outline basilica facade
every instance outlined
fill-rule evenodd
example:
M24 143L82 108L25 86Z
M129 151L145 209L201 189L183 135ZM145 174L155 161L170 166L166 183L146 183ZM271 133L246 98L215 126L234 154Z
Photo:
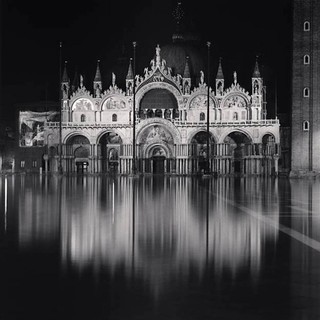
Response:
M239 174L244 175L277 175L280 149L279 119L267 119L265 88L256 60L249 93L238 83L236 70L233 74L233 83L226 88L221 60L216 74L214 88L208 87L205 73L201 69L195 82L191 74L189 57L185 58L184 71L180 74L174 72L174 66L169 64L162 56L161 49L158 44L149 65L144 68L143 75L135 74L134 60L129 60L125 88L121 89L117 85L116 75L112 74L111 84L107 90L103 90L99 62L98 60L92 93L85 87L82 75L77 86L72 88L65 65L61 83L61 122L46 121L44 128L44 142L46 149L44 160L46 172L57 172L74 173L78 172L132 174L130 173L151 174L197 174L205 172L217 175Z

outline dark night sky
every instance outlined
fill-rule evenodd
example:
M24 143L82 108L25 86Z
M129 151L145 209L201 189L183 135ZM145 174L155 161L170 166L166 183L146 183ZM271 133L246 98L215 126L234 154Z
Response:
M97 59L101 59L101 72L105 79L104 87L108 86L112 69L124 43L126 58L132 56L132 41L138 41L136 53L137 73L142 73L144 67L148 65L154 53L157 42L162 46L170 42L175 25L171 14L176 5L176 0L148 1L133 1L129 2L101 0L91 0L84 3L75 0L29 1L2 0L1 36L2 74L2 99L7 109L10 104L18 102L44 100L58 100L59 74L59 42L63 41L62 60L68 60L69 75L72 79L75 66L90 83L94 75ZM210 1L198 0L196 1L182 1L186 23L200 34L204 48L207 40L211 41L212 67L215 71L219 56L223 57L224 71L227 84L231 79L233 70L237 70L239 83L248 90L255 58L258 53L261 69L273 101L272 90L277 76L278 94L278 112L287 110L290 104L291 24L291 0L285 0L237 0ZM214 7L208 8L209 2Z

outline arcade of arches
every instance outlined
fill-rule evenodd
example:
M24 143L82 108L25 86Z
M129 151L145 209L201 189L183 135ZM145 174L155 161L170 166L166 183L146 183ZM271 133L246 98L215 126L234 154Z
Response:
M260 144L253 143L250 137L240 131L233 131L225 137L223 143L217 143L211 133L208 139L207 131L198 131L192 138L189 144L181 145L176 145L172 135L168 129L158 124L149 126L140 133L136 149L136 168L139 173L152 174L196 174L208 171L219 175L238 174L260 174L270 175L275 174L277 169L274 160L274 154L278 153L278 146L273 135L269 134L264 135ZM124 144L120 136L113 132L105 132L98 140L98 144L90 144L88 138L79 134L70 137L63 146L65 155L63 161L65 171L81 173L118 173L127 174L131 173L133 163L132 157L128 156L132 150L132 145ZM53 163L57 158L57 151L51 147L49 154L48 170L53 167Z

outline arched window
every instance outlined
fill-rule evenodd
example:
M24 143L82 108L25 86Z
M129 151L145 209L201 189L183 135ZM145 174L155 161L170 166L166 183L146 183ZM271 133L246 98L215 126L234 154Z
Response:
M113 114L112 116L112 120L113 122L117 122L117 114Z
M310 22L309 21L305 21L304 24L304 31L310 31Z
M309 88L307 87L303 89L303 96L305 97L309 97L310 91L309 93Z
M80 118L81 123L82 122L85 122L86 121L86 117L83 113Z
M310 64L310 56L308 55L304 55L304 64Z
M239 113L235 112L233 114L233 120L236 121L238 120L238 114Z
M309 121L304 121L303 124L303 131L309 131Z
M205 114L206 113L202 112L200 114L200 121L204 121L205 119Z

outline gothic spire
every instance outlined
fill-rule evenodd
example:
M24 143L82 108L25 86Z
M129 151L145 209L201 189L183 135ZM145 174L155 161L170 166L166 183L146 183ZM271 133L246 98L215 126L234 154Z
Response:
M94 82L99 82L101 81L101 77L100 68L99 66L100 60L97 60L97 64L96 73L95 75Z
M222 69L222 62L221 64L222 59L220 56L219 60L219 64L217 73L216 78L217 79L224 79L224 77Z
M69 79L67 73L67 66L66 68L67 64L67 61L65 61L64 69L63 74L61 81L67 83L65 82L69 82Z
M184 69L183 78L191 78L190 74L189 61L189 56L187 56L186 59L185 67Z
M77 68L76 68L72 84L72 90L73 92L77 90L79 86L79 76Z
M132 63L132 59L131 57L129 63L128 72L126 78L128 80L132 80L133 78L133 74Z
M253 77L255 78L259 78L261 77L259 69L258 60L258 56L256 56L255 69L254 67Z

